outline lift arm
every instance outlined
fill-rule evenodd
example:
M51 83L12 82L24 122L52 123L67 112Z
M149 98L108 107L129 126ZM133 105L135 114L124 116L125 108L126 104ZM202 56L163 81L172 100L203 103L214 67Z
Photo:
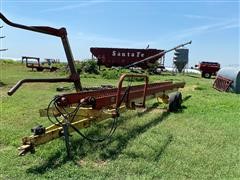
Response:
M65 28L62 28L58 29L46 26L28 26L11 22L1 13L0 14L0 18L7 24L13 27L36 32L50 35L59 37L61 38L64 49L67 59L70 70L70 74L71 73L69 77L64 79L62 78L58 79L60 78L48 79L37 79L33 79L31 80L27 79L19 81L8 93L8 95L12 95L23 83L37 82L73 82L75 86L76 91L78 92L82 90L82 88L79 75L77 74L74 63L74 60L70 46L67 36L67 32Z

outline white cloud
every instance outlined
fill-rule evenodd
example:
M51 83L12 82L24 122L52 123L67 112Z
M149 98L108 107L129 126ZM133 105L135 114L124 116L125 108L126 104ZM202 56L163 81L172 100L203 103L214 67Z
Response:
M192 19L197 19L212 20L225 20L228 18L218 17L206 16L198 15L190 14L187 14L183 15L184 17Z
M239 22L238 24L236 23L232 23L234 24L231 24L224 26L221 28L222 30L226 29L239 28L240 26Z
M188 37L205 33L214 32L222 30L235 28L239 28L239 21L234 19L230 20L228 20L223 22L211 24L204 25L191 28L183 30L183 31L178 33L178 35L175 35L174 38L181 39Z
M53 12L62 11L76 9L82 7L91 6L97 4L106 2L106 0L94 0L90 1L83 1L80 3L74 4L63 6L58 7L54 8L51 8L43 10L42 12Z
M86 41L97 46L114 46L119 47L117 46L124 47L128 47L145 48L149 43L151 48L152 43L153 45L154 43L155 42L143 41L137 41L126 39L112 37L108 36L104 36L99 34L95 34L79 32L77 35L76 39L80 39L86 42Z

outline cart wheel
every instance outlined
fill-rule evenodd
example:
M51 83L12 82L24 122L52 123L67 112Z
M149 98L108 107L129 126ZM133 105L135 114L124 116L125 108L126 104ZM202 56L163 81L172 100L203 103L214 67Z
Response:
M168 111L171 112L177 112L179 108L180 110L181 106L182 100L182 94L180 92L177 92L169 94L169 102Z
M207 72L203 74L203 77L206 78L211 78L211 73L207 73Z

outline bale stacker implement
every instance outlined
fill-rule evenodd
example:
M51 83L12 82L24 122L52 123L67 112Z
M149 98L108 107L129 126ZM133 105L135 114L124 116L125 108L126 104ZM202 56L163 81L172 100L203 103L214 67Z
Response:
M51 71L49 72L53 72L59 69L58 67L51 66L50 62L48 65L49 66L43 66L46 62L41 63L40 60L41 59L37 57L23 56L22 57L22 64L25 60L25 63L27 68L31 68L33 72L34 68L35 70L40 72L46 70Z
M20 81L13 87L9 90L8 95L12 95L23 83L34 83L38 82L42 83L73 82L77 93L62 94L55 96L46 109L40 110L40 116L46 116L52 123L52 125L48 127L39 126L32 129L33 135L22 138L22 145L19 149L20 151L19 155L24 155L28 152L34 152L36 146L46 143L60 137L64 136L68 156L71 156L70 152L69 133L74 131L90 141L102 141L113 134L117 126L117 120L121 113L127 110L134 110L138 108L145 108L145 101L151 98L162 99L163 102L168 104L168 111L177 111L181 106L182 100L182 96L178 89L184 87L186 83L182 82L174 83L170 81L166 82L153 83L149 84L149 80L147 75L139 74L123 74L120 78L116 88L89 90L91 91L82 90L79 73L78 75L76 71L70 46L68 42L66 28L55 29L50 27L34 26L27 26L13 23L0 13L0 18L7 24L11 26L23 29L42 33L60 37L61 38L68 62L71 75L67 78L37 79L25 79ZM103 138L92 138L82 133L80 129L91 127L93 123L99 123L110 119L113 121L109 133ZM152 58L161 57L166 53L191 43L191 41L155 55ZM145 83L141 85L131 85L134 78L141 78ZM130 82L128 86L123 87L123 83L126 79ZM141 60L141 62L151 60L151 57Z

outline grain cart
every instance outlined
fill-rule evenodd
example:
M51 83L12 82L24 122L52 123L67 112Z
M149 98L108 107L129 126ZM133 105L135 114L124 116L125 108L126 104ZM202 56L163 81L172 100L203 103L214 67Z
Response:
M169 111L176 111L181 107L182 97L178 89L184 87L186 83L182 82L174 83L170 81L166 82L153 83L149 84L148 76L140 74L123 74L120 78L116 88L104 89L99 89L87 91L82 89L79 76L76 72L70 46L67 39L67 33L65 28L55 29L50 27L34 26L28 26L12 23L1 14L0 13L0 18L6 23L11 26L19 28L42 33L60 37L68 60L68 64L70 68L70 75L68 78L48 79L25 79L20 81L13 87L9 90L8 95L12 95L23 83L48 82L73 82L77 93L63 94L55 96L50 102L47 108L40 111L40 116L46 116L52 123L50 127L39 126L32 129L32 135L22 138L22 144L19 148L20 152L19 155L24 155L28 152L34 152L36 146L46 143L60 137L64 136L68 157L70 154L69 133L74 132L91 141L102 141L113 134L116 128L119 115L127 110L133 110L137 108L145 108L145 103L147 99L154 98L161 98L164 102L169 104ZM94 124L107 121L111 120L112 124L109 132L105 138L92 138L87 136L79 130L81 129L90 127ZM123 82L127 77L130 82L135 78L142 78L145 84L132 86L131 83L127 86L123 88ZM170 49L140 61L142 62L150 60L152 58L160 57L165 53L170 51ZM186 43L176 47L171 50L184 46L190 43ZM173 92L175 94L169 94Z
M135 62L137 62L146 58L154 55L164 51L165 50L155 49L140 49L120 48L111 48L95 47L91 47L90 50L92 54L97 60L98 66L103 65L109 68L114 67L122 67L126 66ZM153 58L147 62L142 63L138 63L137 67L141 67L142 69L146 69L150 67L151 64L153 64L159 60L160 60L160 65L163 69L164 65L164 54L161 55L163 56L159 56L155 58Z
M212 75L216 75L217 72L220 68L220 64L216 62L211 62L201 61L203 62L199 63L200 64L195 66L198 67L199 70L201 71L202 77L207 78L211 78Z

